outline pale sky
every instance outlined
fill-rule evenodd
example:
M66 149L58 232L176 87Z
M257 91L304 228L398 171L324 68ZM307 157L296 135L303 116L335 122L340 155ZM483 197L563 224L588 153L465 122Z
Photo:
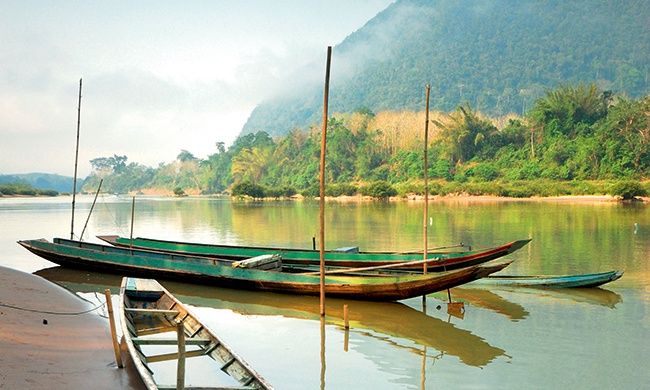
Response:
M172 162L183 148L203 159L216 151L215 142L232 143L256 104L283 88L283 79L311 62L324 64L317 78L324 78L326 47L336 45L389 5L393 0L264 1L260 0L202 1L0 1L0 174L43 172L73 176L79 78L83 78L79 164L79 174L81 178L91 173L90 158L118 155L128 155L128 161L155 167L162 162Z

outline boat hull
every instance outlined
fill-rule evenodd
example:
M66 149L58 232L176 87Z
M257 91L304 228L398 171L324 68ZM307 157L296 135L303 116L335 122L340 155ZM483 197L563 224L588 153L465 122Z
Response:
M546 276L542 275L528 276L499 276L493 275L477 281L473 282L473 284L521 287L556 288L584 288L600 286L618 279L623 275L623 271L608 271L608 272L574 275L552 275Z
M130 239L117 236L98 236L98 238L115 246L157 251L171 253L236 260L263 255L278 254L282 257L284 263L289 265L318 266L320 261L319 251L313 250L286 248L232 246L169 241L145 238ZM511 242L497 247L481 250L462 252L432 252L428 254L427 272L443 272L481 264L500 258L514 252L529 243L531 239L525 239ZM367 267L395 265L423 259L423 253L360 252L348 252L326 251L325 256L325 266L330 268L343 267ZM398 269L411 272L418 272L423 270L423 264L415 265L401 265Z
M241 289L269 291L294 294L315 295L320 294L320 277L315 275L236 268L215 259L167 254L156 252L127 249L63 239L55 239L53 243L42 239L19 241L19 244L38 256L63 266L151 278L175 279L188 283L197 283ZM499 264L469 267L453 271L423 275L408 274L394 275L357 276L343 275L325 275L325 291L326 295L364 300L393 301L424 295L457 286L481 278L505 268L509 262Z
M146 388L153 390L163 387L168 388L170 384L158 384L148 363L153 362L178 359L178 354L174 353L151 355L147 355L141 344L162 345L160 335L183 332L183 344L197 345L190 352L191 356L209 356L219 371L225 373L243 388L269 390L273 387L231 349L209 328L205 325L182 303L156 281L148 279L139 279L124 277L120 289L120 322L127 348ZM166 345L178 344L178 339L171 339ZM185 376L180 382L185 382Z

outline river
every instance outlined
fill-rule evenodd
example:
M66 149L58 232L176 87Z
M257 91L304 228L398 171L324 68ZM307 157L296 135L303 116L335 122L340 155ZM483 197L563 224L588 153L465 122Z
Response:
M430 295L425 309L420 298L391 303L328 300L326 320L320 323L318 298L240 291L172 282L162 283L180 299L191 305L203 320L277 389L566 388L647 388L650 383L650 264L650 206L604 202L477 202L461 199L430 203L429 246L464 243L478 249L530 237L533 242L510 256L515 262L502 272L510 274L556 274L597 272L618 269L626 271L621 279L598 289L552 290L492 288L465 286L450 290L454 299L465 302L465 313L447 312L446 292ZM135 202L134 236L202 242L273 246L312 247L312 237L318 237L318 202L310 201L245 202L219 198L140 198ZM97 300L106 287L117 291L119 276L61 269L16 245L18 239L70 237L70 197L49 198L0 198L0 265L40 275L63 285L89 300ZM328 202L326 212L326 247L358 246L363 250L414 250L422 247L422 202ZM101 196L84 232L84 240L98 242L94 235L116 234L129 237L131 224L131 197ZM78 238L90 209L92 197L78 197L74 232ZM343 330L342 305L349 304L351 330ZM175 371L172 362L155 372Z

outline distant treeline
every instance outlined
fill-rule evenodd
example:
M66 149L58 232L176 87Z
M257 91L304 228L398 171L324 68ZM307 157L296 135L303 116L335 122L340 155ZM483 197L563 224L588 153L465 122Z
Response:
M453 113L434 113L430 116L429 175L433 182L432 193L465 192L469 193L518 196L607 193L610 183L633 180L637 182L650 177L650 97L631 99L598 89L595 85L578 84L559 87L536 100L525 116L485 117L468 105L459 106ZM127 163L127 156L100 157L91 161L94 171L84 184L85 191L95 188L100 177L104 177L103 187L106 191L122 193L147 188L164 188L178 193L180 189L209 194L229 191L256 196L317 195L320 146L320 126L316 124L307 129L295 128L285 136L272 138L264 131L241 136L228 148L218 141L215 153L204 160L196 158L189 151L181 151L175 161L152 168L135 163ZM335 114L328 121L326 174L330 194L391 194L422 193L424 112L403 111L374 113L361 107L352 113ZM547 185L562 182L567 184Z
M0 184L0 196L18 196L16 195L25 196L55 196L59 195L59 192L54 190L47 190L39 189L35 188L28 184L22 183L8 183L6 184Z

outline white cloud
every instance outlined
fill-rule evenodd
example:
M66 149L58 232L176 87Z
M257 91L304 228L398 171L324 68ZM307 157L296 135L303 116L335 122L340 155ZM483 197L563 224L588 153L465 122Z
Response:
M127 155L130 161L152 166L173 160L182 148L202 158L213 152L217 141L232 142L257 103L288 87L286 77L324 55L326 46L336 44L389 4L389 0L312 2L247 0L234 2L76 2L47 3L24 1L4 1L0 7L0 112L0 174L41 171L71 175L73 168L79 78L83 76L83 86L79 166L81 176L90 173L89 159L115 154ZM318 69L315 78L322 79L322 70Z

